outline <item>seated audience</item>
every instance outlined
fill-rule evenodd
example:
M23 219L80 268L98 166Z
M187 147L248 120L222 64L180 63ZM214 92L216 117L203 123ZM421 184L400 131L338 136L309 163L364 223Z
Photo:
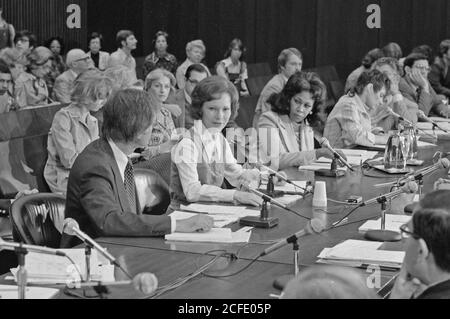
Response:
M405 119L415 124L418 120L417 114L419 110L417 104L404 98L403 97L399 90L399 83L400 79L399 68L399 63L395 58L385 57L378 60L373 64L372 68L385 74L391 82L391 88L387 95L383 104L373 110L370 114L373 128L379 128L386 132L397 128L398 120L390 111L393 111Z
M233 39L231 42L227 51L225 54L225 59L221 61L217 64L216 69L217 75L221 76L229 80L234 83L239 92L241 96L248 96L249 92L245 81L248 79L247 65L245 61L245 57L246 49L241 40L239 39Z
M428 80L428 75L430 68L426 56L419 54L411 54L405 59L404 64L405 76L400 80L399 87L400 91L405 98L418 104L420 110L427 116L437 116L446 117L448 113L447 107L431 86Z
M186 46L186 51L187 59L177 68L176 75L177 85L180 90L184 89L185 85L185 75L188 67L193 64L201 64L207 71L209 76L211 76L210 72L207 66L201 63L205 56L206 52L206 48L202 40L195 40L190 42Z
M412 49L411 53L417 53L422 54L426 56L428 61L429 61L429 65L431 65L433 64L435 60L435 56L432 48L428 45L420 45Z
M370 113L382 103L385 96L390 89L391 84L389 78L384 74L377 70L373 70L368 72L363 72L359 78L357 84L348 94L343 96L337 103L328 117L324 132L324 137L328 139L332 147L337 148L351 148L355 146L372 146L375 144L384 144L388 141L386 136L378 136L373 134Z
M3 16L3 7L0 6L0 50L9 47L9 48L13 47L14 40L15 36L15 29L13 25L7 22Z
M116 42L118 49L113 53L110 56L108 64L108 68L113 67L119 65L123 65L130 69L132 73L134 78L134 82L137 82L136 67L136 62L131 52L137 48L138 41L135 37L134 33L129 30L122 30L117 33Z
M45 179L52 192L65 194L67 190L67 184L70 171L77 157L84 149L88 145L99 137L99 128L97 119L90 114L90 112L97 112L102 108L111 90L111 81L96 70L91 70L80 74L74 82L74 89L71 96L71 104L63 108L56 113L49 133L47 146L48 152L48 157L44 172Z
M326 99L326 87L320 79L315 73L298 72L291 76L281 93L274 94L269 98L268 102L271 106L272 111L266 112L261 115L258 124L258 130L259 152L262 157L262 162L272 166L272 168L282 170L292 166L299 166L310 163L319 158L323 157L334 158L333 154L326 149L321 149L315 150L315 143L313 126L319 121L317 114L320 104Z
M104 107L104 120L101 138L88 145L77 158L71 170L68 183L65 216L76 220L83 231L93 238L101 237L134 237L161 236L174 232L189 232L210 231L214 221L208 216L200 215L187 219L177 221L166 215L156 215L163 213L158 211L149 212L144 208L139 206L134 178L133 167L128 157L136 149L148 145L155 117L154 110L154 105L159 103L153 96L141 90L131 89L125 89L117 92L109 99ZM74 238L64 235L61 242L61 247L72 247L80 242Z
M253 127L256 128L261 114L271 110L271 107L267 100L275 93L280 93L286 84L288 80L293 74L302 70L303 62L302 54L298 49L294 48L290 48L282 51L278 58L278 64L279 74L275 75L266 85L263 89L259 98L255 111L255 115L253 121Z
M12 94L13 86L13 82L10 70L8 66L4 61L0 59L0 114L8 112L15 109L15 100Z
M48 48L52 51L53 55L52 60L51 58L52 63L51 70L49 74L47 75L46 80L47 86L49 91L49 95L52 96L53 89L56 78L60 75L65 72L67 68L63 58L64 50L64 44L63 40L59 37L53 37L47 41L46 46Z
M45 47L36 47L31 53L27 55L29 73L22 72L15 81L15 92L14 92L17 103L19 107L44 105L50 102L48 90L45 80L45 78L51 69L51 58L53 55L50 50Z
M172 150L171 189L171 201L170 209L174 210L179 209L180 204L186 204L200 201L237 203L258 206L263 202L258 196L238 190L223 189L225 179L233 186L238 187L243 184L247 184L253 181L259 181L260 175L259 170L245 170L238 164L233 156L229 144L221 133L231 118L235 117L239 97L235 86L229 81L218 76L214 76L205 79L198 84L192 94L191 116L195 121L194 126Z
M201 64L192 64L187 70L185 75L186 81L185 88L176 92L174 98L174 103L181 107L182 113L181 118L183 119L178 127L182 127L187 129L191 129L194 125L194 121L192 117L191 118L192 93L197 85L203 80L209 76L206 68Z
M167 99L171 90L175 84L175 77L169 71L162 69L158 69L149 73L146 79L145 87L146 91L154 95L160 104L156 105L152 105L155 107L154 112L156 118L153 125L153 129L150 141L142 155L147 159L166 153L170 153L173 147L177 141L172 140L172 136L176 131L171 112L166 108L164 103ZM174 105L178 108L178 105Z
M282 299L378 299L380 298L373 289L368 288L367 281L361 273L354 269L335 266L312 266L301 272L299 275L288 283L282 295Z
M170 72L175 75L177 70L178 64L177 60L175 56L167 52L168 47L168 43L169 33L162 31L158 31L155 36L154 41L153 39L154 50L151 54L146 57L143 65L144 71L144 78L151 72L157 69L164 69Z
M20 51L15 48L6 48L0 51L0 59L4 61L8 65L12 77L13 83L17 80L21 73L25 73L26 66L28 63L26 56Z
M402 269L397 279L391 294L391 298L404 299L450 299L450 191L446 190L439 190L426 195L414 210L412 220L407 224L400 228L403 237L406 242L406 251Z
M399 60L403 57L403 53L401 48L400 45L394 42L392 42L383 47L383 53L385 57L389 57Z
M439 50L439 54L431 65L431 70L428 76L431 85L437 94L441 94L447 96L445 97L450 98L450 43L450 39L441 42Z
M27 30L22 30L18 32L17 32L14 38L14 42L15 48L19 50L21 53L26 55L30 53L35 47L37 43L37 39L35 35L29 31Z
M370 70L374 62L383 57L384 55L383 51L379 48L375 48L367 53L364 57L362 61L362 65L358 68L353 71L348 77L345 86L345 90L344 90L346 93L350 91L353 87L355 87L358 79L363 72L368 71Z
M53 95L55 100L59 101L61 103L66 103L66 104L71 102L71 95L73 90L74 82L78 75L90 69L94 68L92 60L83 50L79 49L72 49L67 53L66 62L68 70L66 71L56 78Z
M102 46L103 36L97 32L93 32L90 36L88 46L89 46L89 50L87 53L91 58L94 64L94 65L98 70L103 71L107 69L110 56L109 53L105 52L106 51L101 51Z
M104 73L112 82L114 91L134 87L139 81L137 83L133 73L128 67L121 65L116 66L112 67L105 70ZM143 84L141 88L143 90Z

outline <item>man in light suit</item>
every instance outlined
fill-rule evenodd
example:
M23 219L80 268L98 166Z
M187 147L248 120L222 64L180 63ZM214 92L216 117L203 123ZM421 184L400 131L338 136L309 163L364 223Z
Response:
M104 120L101 138L87 146L74 163L69 177L67 193L65 217L77 220L81 230L94 238L101 237L136 237L161 236L174 232L189 232L210 231L214 221L206 215L198 215L188 219L176 221L162 212L152 212L140 207L137 193L132 164L128 157L135 149L148 145L155 116L156 99L143 91L134 89L128 89L117 92L104 107ZM70 247L78 243L74 238L63 235L61 247Z
M83 50L79 49L74 49L67 52L66 63L69 69L56 78L53 91L53 99L62 103L71 103L71 95L73 88L74 82L78 75L89 69L93 69L94 65L92 60L90 56L86 54Z

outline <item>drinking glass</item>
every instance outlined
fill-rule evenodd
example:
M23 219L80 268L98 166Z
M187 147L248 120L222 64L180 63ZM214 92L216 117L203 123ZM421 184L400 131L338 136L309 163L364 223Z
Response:
M409 155L411 144L411 138L409 134L405 132L400 135L400 146L403 157L403 169L406 170L407 163Z

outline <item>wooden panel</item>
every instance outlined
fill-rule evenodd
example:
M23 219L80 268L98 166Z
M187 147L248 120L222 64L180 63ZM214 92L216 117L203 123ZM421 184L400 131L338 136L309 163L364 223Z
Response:
M59 36L65 40L66 44L66 48L81 47L85 47L87 24L87 0L0 0L0 5L2 5L4 11L3 15L7 21L13 25L17 31L27 29L36 34L38 38L38 43L42 44L51 37L55 36ZM76 4L80 6L81 10L81 29L69 29L66 24L67 18L70 14L66 12L67 8L71 4Z

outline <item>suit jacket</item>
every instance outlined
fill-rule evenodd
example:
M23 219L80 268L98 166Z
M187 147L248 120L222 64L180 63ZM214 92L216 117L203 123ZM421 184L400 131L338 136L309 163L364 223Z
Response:
M61 103L71 103L71 96L74 84L76 78L76 74L71 70L66 71L56 78L53 90L53 98Z
M110 54L106 52L102 51L100 51L99 54L99 63L98 68L100 71L104 71L108 67L109 57L110 59ZM90 56L91 56L91 52L90 51L86 54Z
M122 178L111 148L107 140L102 138L88 145L76 160L71 170L68 183L66 203L65 217L74 219L79 223L80 229L93 238L102 237L135 237L162 236L171 232L171 222L170 217L163 215L159 216L153 215L147 215L152 212L143 212L138 208L138 214L133 214L127 197ZM61 243L61 247L70 247L77 244L74 238L64 234Z
M431 85L437 94L442 94L450 98L450 67L441 57L437 57L434 64L431 66L431 70L428 76Z
M406 76L400 80L399 85L399 89L402 95L407 99L418 104L420 110L424 112L426 116L434 115L441 116L447 113L447 108L442 102L430 84L429 88L431 93L427 93L422 90L422 91L419 97L416 91L409 78Z
M436 285L432 286L425 290L422 294L417 297L417 299L450 299L450 280L447 280Z

